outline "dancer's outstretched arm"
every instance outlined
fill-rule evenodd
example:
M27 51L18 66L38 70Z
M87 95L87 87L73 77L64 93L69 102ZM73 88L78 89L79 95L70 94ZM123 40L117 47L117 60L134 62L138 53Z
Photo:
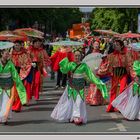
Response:
M108 94L106 85L99 79L95 76L90 68L85 64L84 65L85 69L84 67L85 71L85 72L87 76L91 82L97 85L97 88L101 90L102 94L105 99L108 98L109 95Z

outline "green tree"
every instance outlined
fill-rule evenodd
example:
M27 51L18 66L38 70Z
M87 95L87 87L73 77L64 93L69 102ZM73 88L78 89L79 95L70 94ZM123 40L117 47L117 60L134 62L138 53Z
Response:
M122 33L127 32L130 30L133 32L137 32L138 9L139 10L138 8L97 8L92 12L91 21L91 26L92 30L97 29L111 29L116 32Z
M14 28L31 27L36 22L34 21L38 21L39 25L45 25L45 28L46 32L51 32L55 31L57 33L64 33L71 27L73 23L80 23L81 21L82 14L79 10L78 8L12 8L7 9L1 8L0 11L1 15L0 16L0 30L4 30L6 29L6 25L10 25L10 24L17 20L21 23L15 26L17 27Z

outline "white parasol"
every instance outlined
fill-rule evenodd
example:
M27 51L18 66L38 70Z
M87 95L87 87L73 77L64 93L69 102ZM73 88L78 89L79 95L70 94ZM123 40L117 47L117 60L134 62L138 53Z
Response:
M65 41L61 41L55 42L50 43L50 45L64 46L80 46L84 44L83 42L73 41L68 40L68 42L66 39Z
M140 43L134 43L130 44L133 50L138 51L140 51Z
M1 40L0 45L0 50L11 48L14 46L14 43L10 42L2 42Z
M82 62L87 64L92 70L92 71L96 71L100 65L102 61L102 56L104 56L100 53L92 53L88 55L83 59L83 61Z

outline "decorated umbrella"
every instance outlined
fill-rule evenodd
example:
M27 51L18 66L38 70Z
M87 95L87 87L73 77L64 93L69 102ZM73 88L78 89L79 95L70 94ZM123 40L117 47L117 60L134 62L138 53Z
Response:
M111 30L94 30L94 31L99 33L102 34L114 35L118 34L120 34Z
M57 46L80 46L84 44L83 42L73 41L57 41L59 42L54 42L50 43L50 45Z
M4 40L13 41L11 42L18 40L26 41L27 39L27 37L23 35L22 36L18 35L17 35L11 31L1 31L0 34L0 40Z
M126 38L140 38L140 34L138 34L129 32L127 33L121 34L121 37Z
M95 72L100 65L102 61L102 56L104 56L100 53L92 53L88 55L83 59L82 63L83 62L86 63L91 69L91 70Z
M6 31L2 31L1 30L0 35L13 34L13 32L8 30L4 30Z
M140 51L140 43L133 43L129 45L131 46L133 50L138 51Z
M77 36L73 36L72 39L81 39L82 37L82 35L75 35Z
M6 42L0 41L0 50L11 48L14 46L14 43L10 42Z
M44 35L44 33L35 29L29 28L20 28L22 29L18 29L14 30L14 33L21 35L25 35L29 37L41 38L41 39L45 38L43 37Z
M92 39L97 37L90 35L92 36L88 36L87 39Z
M123 37L122 36L121 34L115 34L114 37L119 38Z

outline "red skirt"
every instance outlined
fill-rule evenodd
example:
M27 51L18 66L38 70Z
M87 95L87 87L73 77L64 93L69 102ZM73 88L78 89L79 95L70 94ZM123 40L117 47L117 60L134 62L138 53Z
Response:
M104 104L104 100L101 93L99 89L97 89L96 85L92 84L90 84L90 87L88 89L88 93L86 97L86 103L92 105L103 105Z
M13 91L11 92L14 92L15 97L14 98L14 102L12 106L12 110L15 111L21 111L21 107L22 107L20 99L16 88L16 84L14 84Z

